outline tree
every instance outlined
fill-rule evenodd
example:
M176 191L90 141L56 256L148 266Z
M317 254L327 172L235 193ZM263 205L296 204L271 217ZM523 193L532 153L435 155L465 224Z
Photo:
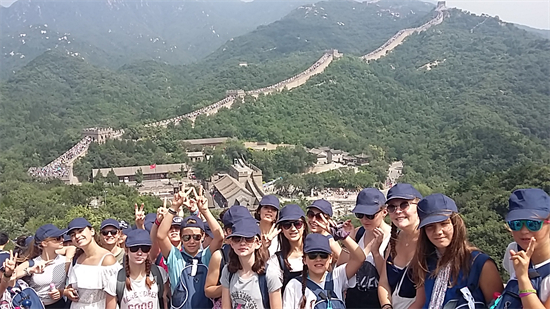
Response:
M135 172L135 176L136 186L140 187L141 186L144 179L144 177L142 169L140 168Z
M119 179L116 175L112 167L111 169L108 173L106 177L106 182L111 184L114 185L118 185L119 183Z

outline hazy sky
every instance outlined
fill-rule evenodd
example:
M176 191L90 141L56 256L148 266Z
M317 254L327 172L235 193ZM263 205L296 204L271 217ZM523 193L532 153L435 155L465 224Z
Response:
M497 15L503 20L509 22L517 23L541 29L550 29L550 0L455 0L447 0L447 7L455 7L478 14L485 13L493 16ZM0 0L0 4L4 6L9 6L15 0Z

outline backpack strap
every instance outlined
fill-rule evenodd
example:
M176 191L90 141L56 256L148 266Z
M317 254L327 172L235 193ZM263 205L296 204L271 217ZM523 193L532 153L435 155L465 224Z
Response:
M155 260L154 264L156 265L160 265L161 262L163 257L162 254L163 253L159 253L156 259Z
M156 265L151 265L151 272L154 278L158 288L158 294L157 294L159 301L159 307L160 309L164 309L164 286L163 279L158 266Z
M283 272L283 281L284 283L286 279L290 277L290 270L287 268L285 263L284 260L282 251L277 251L275 254L279 263L280 268Z
M259 275L258 276L260 292L261 292L263 305L264 309L270 309L270 303L268 285L267 287L266 273L264 272L263 274Z
M312 291L316 296L316 302L323 301L328 301L329 297L328 297L323 289L319 285L308 278L306 281L306 285L308 289ZM302 276L297 277L297 279L301 281L302 280Z
M221 254L221 260L219 268L218 285L221 285L221 277L224 266L229 263L229 252L231 249L230 245L224 244L219 250Z
M357 231L355 235L355 242L358 243L359 243L360 239L361 239L365 232L365 229L362 225Z
M124 268L122 268L118 271L117 275L116 290L116 294L118 307L120 307L121 301L123 297L125 286L126 276L126 272Z

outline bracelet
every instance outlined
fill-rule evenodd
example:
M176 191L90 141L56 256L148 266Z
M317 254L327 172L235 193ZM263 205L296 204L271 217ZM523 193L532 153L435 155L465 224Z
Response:
M159 219L155 219L155 223L154 221L155 225L160 226L161 223L157 220Z
M519 292L520 294L525 293L535 293L536 295L537 291L534 289L528 289L526 290L519 290Z
M390 304L386 304L382 305L381 309L393 309L393 306Z
M536 295L536 291L535 293L531 292L526 292L528 293L520 293L519 296L521 298L525 297L529 295L534 294Z
M31 274L28 267L24 269L24 271L26 275L26 276L30 276Z
M168 214L169 213L174 216L177 216L177 212L171 208L169 208L168 210Z
M13 274L9 275L5 272L4 271L3 276L6 278L10 278L14 275Z

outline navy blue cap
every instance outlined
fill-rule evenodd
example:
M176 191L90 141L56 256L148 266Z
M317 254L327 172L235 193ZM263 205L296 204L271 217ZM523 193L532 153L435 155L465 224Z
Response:
M232 233L225 238L230 238L236 236L249 237L258 236L262 235L257 220L253 218L240 218L233 223Z
M184 229L182 228L194 227L199 228L203 231L205 231L204 223L203 222L199 217L195 216L189 216L185 218L184 218L181 223L181 228ZM174 221L173 224L174 226Z
M305 214L299 205L295 204L289 204L284 207L280 210L279 219L277 222L277 224L284 221L293 221L298 220L302 217L305 217Z
M120 229L120 224L117 220L113 219L107 219L103 221L102 220L100 227L100 229L102 229L108 226L111 226L117 228L115 229Z
M184 218L178 216L174 216L172 220L172 222L171 226L179 226L181 229L183 223L182 223L184 219Z
M151 230L154 223L156 219L156 214L154 213L150 213L145 216L144 223L145 230L146 230L150 233Z
M280 202L278 198L274 195L265 195L261 200L259 204L261 206L272 206L276 208L278 211L280 208Z
M214 237L213 233L211 229L207 223L204 224L205 228L205 234L210 237L213 238L214 238Z
M380 209L386 202L386 199L383 193L379 190L375 188L364 188L358 195L356 201L356 205L352 211L354 213L373 215L377 213Z
M25 247L29 247L31 243L34 239L34 237L32 236L28 236L25 240Z
M331 218L333 215L333 211L331 203L324 199L317 199L319 200L315 200L308 208L315 208L322 212L323 213L329 215Z
M457 213L458 211L456 204L452 199L443 194L439 193L435 193L428 196L422 199L418 204L417 212L420 219L419 229L429 224L440 222L447 220L453 213Z
M72 241L71 237L69 235L65 234L63 238L63 242L67 242Z
M233 205L227 210L222 219L224 226L229 226L233 225L233 222L243 218L253 218L250 212L246 207L239 205Z
M388 191L387 197L387 201L385 202L388 202L393 199L397 199L412 200L416 198L422 199L423 197L411 184L405 183L399 183L395 185Z
M318 233L311 233L306 236L304 243L304 250L303 248L304 253L320 252L327 253L331 254L332 252L330 246L328 237Z
M134 229L136 230L131 230L127 235L127 237L125 243L126 247L142 246L152 246L152 241L151 241L149 233L145 230L139 229Z
M550 197L546 192L541 189L535 188L531 188L527 189L520 189L513 191L509 199L509 210L506 216L506 221L521 220L544 220L550 216Z
M88 227L92 228L92 225L84 218L80 217L73 219L69 224L66 233L69 234L74 229L79 229L83 228Z
M36 232L34 237L36 240L36 242L40 242L45 240L47 238L56 238L63 235L66 232L61 230L52 224L47 224L38 228Z

